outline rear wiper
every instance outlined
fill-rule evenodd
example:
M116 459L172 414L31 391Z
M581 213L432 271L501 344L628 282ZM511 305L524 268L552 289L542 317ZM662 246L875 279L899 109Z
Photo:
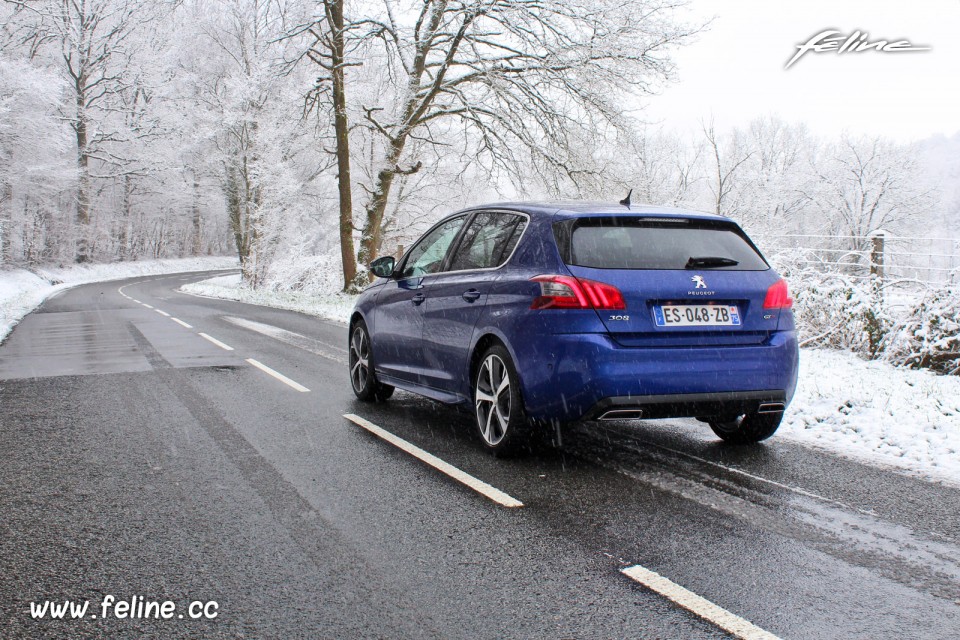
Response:
M711 256L702 256L700 257L690 257L685 265L685 269L734 266L740 263L738 261L730 258Z

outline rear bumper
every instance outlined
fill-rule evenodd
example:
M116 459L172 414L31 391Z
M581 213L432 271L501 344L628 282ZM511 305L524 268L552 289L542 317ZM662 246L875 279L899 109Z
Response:
M541 336L512 345L528 416L534 419L568 421L599 418L609 411L617 409L643 411L642 416L621 416L647 418L722 415L757 410L762 403L782 403L784 408L790 403L797 383L798 353L796 334L792 330L771 333L770 339L763 345L710 347L630 348L619 346L604 334L577 334Z
M706 416L739 415L750 412L773 413L780 413L784 410L786 402L784 390L774 390L772 391L750 391L719 393L684 394L637 397L633 396L622 396L603 399L584 415L582 419L591 420L644 419Z

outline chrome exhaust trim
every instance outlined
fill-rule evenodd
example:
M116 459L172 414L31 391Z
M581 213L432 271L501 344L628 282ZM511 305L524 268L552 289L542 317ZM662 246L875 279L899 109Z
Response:
M785 409L785 404L781 402L772 402L768 403L761 403L758 408L758 413L762 414L769 413L782 413Z
M640 419L643 417L643 409L615 409L606 412L599 417L599 420L604 421Z

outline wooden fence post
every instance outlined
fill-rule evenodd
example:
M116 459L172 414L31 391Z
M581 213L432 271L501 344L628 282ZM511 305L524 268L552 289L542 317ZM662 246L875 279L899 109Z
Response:
M885 238L886 232L882 230L877 230L871 234L872 238L872 248L870 256L870 274L881 280L884 278L884 260Z

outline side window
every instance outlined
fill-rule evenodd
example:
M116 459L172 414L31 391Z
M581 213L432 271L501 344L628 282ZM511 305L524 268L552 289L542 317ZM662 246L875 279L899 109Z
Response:
M459 216L444 223L430 232L419 241L411 250L404 264L401 277L404 278L421 276L439 271L447 250L459 231L467 216Z
M451 262L450 271L491 268L500 266L511 254L526 224L526 220L523 216L500 213L480 213L473 220L467 230Z

